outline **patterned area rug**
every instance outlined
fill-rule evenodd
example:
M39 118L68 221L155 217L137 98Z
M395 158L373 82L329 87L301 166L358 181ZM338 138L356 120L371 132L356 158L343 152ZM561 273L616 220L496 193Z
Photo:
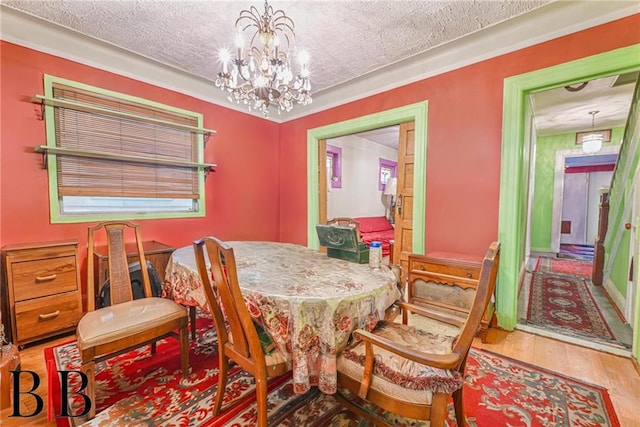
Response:
M593 265L591 262L585 261L566 259L559 259L542 257L538 259L535 271L538 271L547 273L571 275L591 278L592 274Z
M564 333L569 329L574 333L584 338L596 338L608 340L615 340L614 335L601 314L588 287L588 279L574 276L534 272L530 289L529 307L527 319L528 323Z
M156 356L150 357L148 350L136 351L111 359L97 368L97 416L85 425L104 426L141 426L254 427L256 420L255 392L253 378L236 367L232 371L227 389L223 413L214 419L211 411L218 375L214 333L209 323L198 321L198 341L191 343L190 363L193 371L187 379L182 379L179 364L179 348L177 340L169 338L159 343ZM472 349L467 366L467 379L465 385L465 407L470 426L616 426L620 425L606 389L489 352ZM269 425L288 427L364 427L370 424L341 407L333 397L313 389L305 395L294 395L289 375L269 381ZM47 363L55 363L54 370L77 369L79 358L75 342L45 349ZM428 425L418 421L399 418L358 402L367 410L400 427ZM456 426L451 404L447 427ZM79 378L72 378L69 389L78 390ZM69 404L79 412L83 407L75 398ZM57 418L59 427L69 425L66 418ZM54 413L59 413L60 401L54 401ZM71 424L82 424L76 418ZM54 374L53 382L59 385Z

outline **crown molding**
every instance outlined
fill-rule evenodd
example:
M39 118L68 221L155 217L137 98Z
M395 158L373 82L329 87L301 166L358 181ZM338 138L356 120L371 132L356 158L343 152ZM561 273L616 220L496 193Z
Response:
M195 76L184 71L102 41L87 36L65 27L60 26L0 4L0 39L11 43L66 59L181 93L243 113L250 114L243 105L237 105L228 101L225 94L219 89L215 87L214 82Z
M636 1L556 1L533 11L437 47L412 57L340 85L327 89L315 96L312 105L299 107L287 116L287 120L295 119L431 77L498 56L632 15L640 13L640 3Z
M313 104L306 106L297 106L292 112L266 118L272 122L282 123L312 114L481 61L631 15L640 13L640 3L633 1L555 1L531 12L458 39L397 63L315 94ZM198 99L253 116L262 117L259 113L250 112L242 105L230 103L223 92L216 88L213 82L151 59L7 7L0 4L1 26L0 39L22 46L53 55L188 95Z

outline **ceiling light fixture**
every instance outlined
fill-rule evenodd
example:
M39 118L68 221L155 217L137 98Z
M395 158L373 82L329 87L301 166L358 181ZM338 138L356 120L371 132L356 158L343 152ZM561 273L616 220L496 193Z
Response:
M267 118L269 114L269 107L274 106L279 113L291 111L295 103L306 105L312 102L308 65L309 56L306 51L299 51L298 60L300 66L298 74L294 76L291 63L291 56L296 50L294 43L295 35L293 20L281 10L274 11L265 0L264 7L264 14L260 15L257 9L253 6L248 10L242 10L235 24L237 33L235 39L237 52L234 59L228 49L221 50L220 55L223 67L216 80L215 85L229 94L228 99L233 102L246 104L250 110L254 109L259 111ZM246 47L243 33L246 29L250 36L249 42Z
M601 132L595 132L594 128L595 120L595 115L600 112L596 110L588 113L592 116L592 126L591 133L582 136L581 143L583 151L588 154L592 154L597 152L601 149L603 141L603 136Z

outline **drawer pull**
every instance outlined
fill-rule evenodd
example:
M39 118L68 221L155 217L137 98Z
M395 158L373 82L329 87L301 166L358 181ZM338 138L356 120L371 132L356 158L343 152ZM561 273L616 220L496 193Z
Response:
M55 274L50 274L52 275L44 276L38 276L35 278L36 282L40 283L41 282L51 281L55 279L58 276Z
M472 278L472 273L466 273L466 277L468 278Z
M45 314L40 314L39 317L42 320L46 320L57 317L60 313L60 311L59 310L55 310L57 311Z

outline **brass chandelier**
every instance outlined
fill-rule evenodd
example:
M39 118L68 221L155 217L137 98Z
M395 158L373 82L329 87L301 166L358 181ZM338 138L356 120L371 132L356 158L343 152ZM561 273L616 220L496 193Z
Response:
M253 5L249 10L242 10L235 24L237 33L235 42L237 50L235 58L227 48L220 51L220 58L223 64L222 71L218 73L215 85L227 93L230 101L247 105L250 110L258 110L267 118L271 106L275 107L279 113L291 111L295 103L306 105L312 102L308 65L309 57L305 50L298 53L299 71L294 77L291 61L291 57L296 51L294 44L295 34L293 21L281 10L274 11L265 0L262 16ZM243 34L246 30L250 35L249 42L246 46Z

